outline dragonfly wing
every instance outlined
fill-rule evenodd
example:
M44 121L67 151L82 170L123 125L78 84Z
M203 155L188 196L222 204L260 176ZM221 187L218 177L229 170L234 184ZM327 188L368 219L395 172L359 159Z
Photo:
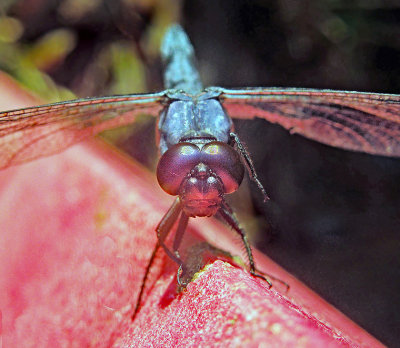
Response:
M349 150L364 152L377 155L400 157L400 95L353 92L325 90L265 88L251 88L247 89L221 89L220 99L225 109L231 117L250 119L256 117L262 118L272 123L277 123L290 131L325 144Z
M37 158L57 153L78 142L90 136L97 134L102 131L132 123L137 115L141 114L158 115L167 99L164 92L150 94L118 96L99 98L88 98L9 111L0 113L0 169L6 168L10 166L30 161Z

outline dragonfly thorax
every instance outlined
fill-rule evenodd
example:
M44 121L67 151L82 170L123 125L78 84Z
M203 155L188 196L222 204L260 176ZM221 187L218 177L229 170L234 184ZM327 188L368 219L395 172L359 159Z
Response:
M225 112L220 103L216 98L214 92L209 92L196 96L192 96L185 94L174 94L172 102L163 111L160 116L158 128L160 137L159 147L161 155L170 148L184 139L192 137L212 137L217 140L228 144L230 134L232 127L232 121Z

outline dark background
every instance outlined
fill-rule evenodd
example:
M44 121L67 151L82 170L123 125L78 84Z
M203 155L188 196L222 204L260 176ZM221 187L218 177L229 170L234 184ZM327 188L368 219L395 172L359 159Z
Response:
M356 2L325 0L295 1L285 0L263 1L148 1L104 2L89 11L77 9L75 16L65 16L60 9L69 1L52 1L27 0L10 2L3 12L18 18L25 30L16 41L0 45L1 56L16 55L25 57L38 46L38 41L47 33L62 27L74 36L74 43L68 51L47 63L34 66L58 86L66 86L80 96L97 95L162 89L161 66L157 52L157 41L168 22L178 20L186 29L194 45L205 85L221 85L226 87L267 86L326 88L377 92L400 93L400 6L397 1L364 1ZM236 123L237 132L247 145L262 181L272 200L265 205L256 188L251 185L254 214L249 224L257 225L260 233L253 232L253 239L258 247L385 344L395 347L400 341L400 260L399 256L400 238L399 230L400 214L400 160L354 153L328 147L288 133L278 126L259 120ZM154 151L153 123L147 120L131 131L136 137L121 136L120 144L126 146L129 139L132 153L148 166L154 167L155 156L149 156L142 144ZM124 83L124 75L115 61L103 52L116 41L128 49L146 75ZM0 68L25 82L22 72L26 66L0 58Z

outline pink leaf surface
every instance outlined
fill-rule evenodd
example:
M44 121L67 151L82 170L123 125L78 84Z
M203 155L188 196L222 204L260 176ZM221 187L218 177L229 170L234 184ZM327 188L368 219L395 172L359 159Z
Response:
M161 251L156 260L143 300L143 306L134 321L130 320L137 297L146 265L156 241L154 229L171 202L171 198L163 193L156 183L155 176L100 141L92 140L70 148L61 154L0 171L0 224L1 228L0 251L0 307L2 316L3 342L6 347L175 347L202 346L291 347L352 346L381 347L380 343L263 255L255 252L257 264L260 270L270 273L289 283L291 287L288 294L283 294L273 288L269 290L264 281L251 277L248 272L223 261L217 261L209 266L180 294L176 294L176 267ZM240 245L233 242L231 232L208 219L196 219L187 232L189 236L207 241L241 256ZM33 105L36 101L21 91L15 83L4 75L0 75L1 109Z

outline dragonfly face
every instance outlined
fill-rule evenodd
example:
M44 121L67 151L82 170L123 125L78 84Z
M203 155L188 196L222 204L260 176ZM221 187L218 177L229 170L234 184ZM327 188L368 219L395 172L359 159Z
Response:
M183 187L179 190L179 194L183 207L183 212L190 217L209 217L215 215L219 209L223 198L224 185L221 179L213 172L211 168L201 162L194 167L183 181L181 185Z

